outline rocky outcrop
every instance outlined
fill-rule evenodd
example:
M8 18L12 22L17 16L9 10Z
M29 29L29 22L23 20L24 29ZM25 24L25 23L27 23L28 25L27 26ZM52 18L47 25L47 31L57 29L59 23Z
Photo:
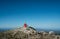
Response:
M0 32L0 39L60 39L60 35L54 35L56 34L52 31L48 32L48 33L43 31L37 32L36 29L35 29L32 27L27 27L25 24L25 27L21 27L16 29L10 30L4 32Z

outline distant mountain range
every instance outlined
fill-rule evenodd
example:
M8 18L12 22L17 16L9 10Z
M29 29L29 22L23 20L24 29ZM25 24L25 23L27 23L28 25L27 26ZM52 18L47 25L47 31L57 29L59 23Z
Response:
M15 29L13 28L0 28L0 32L4 32L5 31Z
M50 29L43 29L37 28L35 29L39 32L40 31L47 31L45 32L53 31L57 34L60 34L60 30L56 30Z

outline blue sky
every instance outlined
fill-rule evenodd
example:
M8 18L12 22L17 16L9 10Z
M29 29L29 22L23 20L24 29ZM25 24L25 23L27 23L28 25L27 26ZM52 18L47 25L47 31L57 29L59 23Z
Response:
M60 0L0 0L0 28L13 28L23 26L23 25L25 22L29 25L36 28L50 29L60 29Z

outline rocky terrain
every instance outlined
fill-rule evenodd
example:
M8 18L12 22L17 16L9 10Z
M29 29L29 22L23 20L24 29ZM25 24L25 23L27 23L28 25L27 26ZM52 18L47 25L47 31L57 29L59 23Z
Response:
M35 29L32 27L27 27L27 25L25 23L23 27L22 27L11 30L5 31L4 32L0 32L0 39L60 39L60 35L55 35L55 32L51 31L49 32L45 32L43 31L37 32L36 29Z
M0 39L27 39L27 34L24 33L19 31L15 34L14 33L14 32L9 31L7 32L0 33ZM14 34L14 35L13 36L13 34Z
M31 30L27 29L26 31L26 28L22 28L24 27L12 30L9 30L4 32L0 32L0 39L30 39L32 37L36 37L37 33L36 35L36 32L33 32L36 30L30 29ZM32 27L31 26L31 28L32 28ZM32 32L29 32L30 31Z

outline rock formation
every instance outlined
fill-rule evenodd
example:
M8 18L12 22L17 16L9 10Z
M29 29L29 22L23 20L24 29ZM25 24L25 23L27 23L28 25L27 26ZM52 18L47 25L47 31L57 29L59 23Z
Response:
M42 31L38 32L37 33L36 29L32 28L34 27L29 26L26 24L24 24L24 26L16 29L10 30L4 32L0 32L0 39L60 39L60 35L54 35L56 34L52 31L48 32L50 33Z

